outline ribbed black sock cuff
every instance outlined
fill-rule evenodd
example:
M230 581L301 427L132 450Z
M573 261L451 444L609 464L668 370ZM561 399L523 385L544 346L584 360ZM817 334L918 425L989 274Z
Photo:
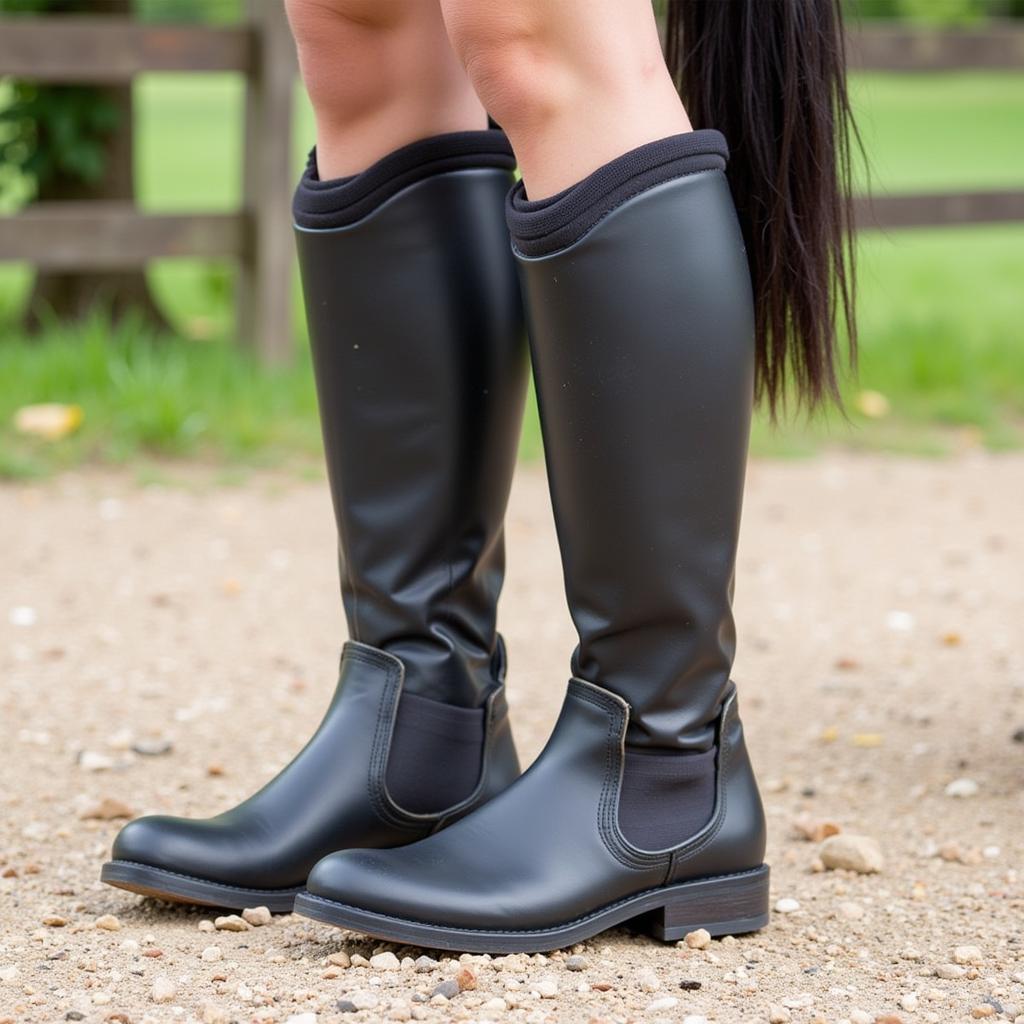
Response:
M594 227L603 217L635 195L659 184L685 175L707 170L725 170L729 150L724 136L716 130L698 130L651 142L628 152L604 165L578 183L553 196L535 201L528 200L522 180L509 193L505 213L516 250L527 258L548 255L572 244Z
M504 133L496 129L443 134L414 142L387 155L357 175L326 181L319 180L315 148L311 151L306 169L301 178L293 198L293 218L297 226L308 229L328 229L348 226L363 218L401 190L418 181L442 173L469 168L499 168L512 171L517 163Z

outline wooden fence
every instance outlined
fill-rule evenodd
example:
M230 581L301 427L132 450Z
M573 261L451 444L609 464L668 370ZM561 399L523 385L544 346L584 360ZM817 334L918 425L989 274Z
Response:
M873 25L849 32L848 44L851 66L857 69L903 73L942 72L972 69L983 70L1011 70L1024 73L1024 24L1008 20L992 22L979 29L933 30L896 24ZM1024 221L1024 189L987 191L964 191L952 193L878 195L857 198L854 203L858 229L915 227L977 223Z
M144 71L231 71L243 73L247 84L242 210L223 214L142 214L129 203L36 203L13 217L0 217L0 259L17 259L56 269L133 267L166 256L233 257L239 262L238 335L268 361L286 359L292 351L291 308L292 245L288 201L292 186L291 108L295 76L294 53L280 0L249 0L247 23L232 27L149 25L119 18L55 17L0 17L0 74L51 82L109 83L125 81ZM849 37L850 58L854 68L909 73L974 68L1024 70L1024 26L1009 21L986 24L982 29L936 30L881 24L852 30ZM862 229L1024 220L1024 190L918 195L879 195L856 199L857 226Z
M290 197L293 184L291 125L296 68L294 49L280 0L248 0L246 23L227 27L147 24L121 18L76 16L0 17L0 74L51 83L117 84L145 71L240 72L246 80L242 210L224 214L143 214L129 202L61 202L32 204L14 216L0 218L0 259L18 260L53 269L107 269L139 266L153 259L175 257L236 258L239 270L236 298L238 336L268 361L286 360L293 350L291 289L293 249L290 219Z

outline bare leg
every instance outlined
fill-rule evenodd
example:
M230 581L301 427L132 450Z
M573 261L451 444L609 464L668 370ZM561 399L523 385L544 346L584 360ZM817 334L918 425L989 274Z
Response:
M440 0L449 35L483 104L505 129L516 153L530 199L540 199L558 192L619 155L651 141L691 130L690 122L674 88L663 59L650 0L518 0Z
M386 154L415 140L448 132L486 128L486 115L449 43L438 6L429 0L286 0L287 13L296 40L302 76L315 111L319 175L326 180L358 173Z

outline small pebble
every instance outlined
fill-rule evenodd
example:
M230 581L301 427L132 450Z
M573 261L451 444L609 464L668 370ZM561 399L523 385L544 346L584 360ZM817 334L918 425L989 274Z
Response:
M944 980L957 980L964 977L966 970L965 968L955 964L942 964L937 967L935 972L936 976Z
M386 951L372 955L369 959L369 966L376 970L389 971L400 970L401 965L399 960L393 952Z
M698 991L702 986L702 982L698 980L684 979L679 982L679 988L685 991Z
M437 969L439 965L436 960L426 955L421 955L414 961L414 968L417 973L429 973Z
M351 961L349 955L343 951L339 951L329 955L327 958L329 964L336 966L346 968L351 967Z
M975 796L979 791L979 786L977 782L968 778L960 778L950 782L945 788L944 792L946 796L956 798L969 798Z
M588 961L583 955L572 955L566 959L565 964L566 971L580 972L586 970L588 966Z
M480 1008L481 1010L489 1012L503 1012L508 1009L508 1005L504 998L496 997L484 1002Z
M197 927L200 932L206 932L206 933L215 931L214 921L205 919L201 919L198 923Z
M459 987L460 991L468 991L477 989L477 978L473 970L467 966L462 966L455 976L455 980Z
M769 1024L787 1024L791 1019L791 1013L784 1007L777 1004L771 1004L769 1008L768 1017Z
M340 999L335 1005L336 1011L343 1013L351 1013L358 1012L358 1008L355 1003L348 999Z
M259 927L270 925L273 919L272 915L268 908L264 906L243 909L241 916L245 922L254 927Z
M685 934L684 941L686 946L692 949L702 950L708 948L711 944L711 935L707 930L702 928Z
M881 872L884 868L884 857L878 843L870 837L843 833L826 838L820 848L820 858L827 869L842 869L864 874Z
M42 917L42 922L45 926L54 928L65 927L68 923L66 918L56 914L49 914Z
M533 986L542 998L555 998L559 993L558 985L552 978L543 978Z
M153 757L162 756L170 753L173 749L173 744L169 739L163 738L158 739L141 739L132 744L131 749L138 755L148 757Z
M777 913L784 914L790 914L800 910L800 902L793 898L781 898L776 903L774 908Z
M982 963L984 958L980 948L973 945L962 945L956 947L953 952L953 960L955 964L966 965L978 965Z
M214 921L214 926L216 930L235 932L241 932L250 930L250 924L241 917L233 914L232 915L217 917Z
M153 983L150 992L150 997L153 1002L160 1003L169 1003L177 996L177 987L173 981L167 977L161 976L156 979Z
M675 997L669 996L665 996L654 1000L646 1006L646 1012L651 1013L656 1013L672 1009L679 1004L679 1000Z
M453 999L461 993L458 982L453 979L446 979L438 984L431 993L432 997L441 996L448 1000Z
M222 956L222 952L219 946L213 945L203 949L201 956L202 961L207 962L212 962L219 961Z
M99 803L89 807L79 815L80 820L106 820L128 819L135 816L134 810L128 805L121 801L106 796Z
M643 969L637 973L636 978L637 983L642 991L649 992L654 992L661 988L661 982L657 975L650 969Z
M911 992L902 996L899 1001L900 1008L908 1012L914 1012L918 1009L919 1003L919 999L916 993Z
M971 1012L971 1016L976 1019L980 1019L992 1017L996 1015L995 1007L987 1003L983 1003L972 1008Z
M121 923L116 916L109 914L104 914L97 918L95 922L95 927L102 930L111 931L121 930Z
M306 1012L289 1016L286 1020L284 1024L317 1024L317 1014L310 1012Z

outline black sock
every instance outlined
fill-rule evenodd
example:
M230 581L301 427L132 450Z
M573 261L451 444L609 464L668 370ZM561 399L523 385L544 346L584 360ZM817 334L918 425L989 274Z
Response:
M626 748L618 821L625 838L634 845L644 850L662 850L679 844L697 833L710 819L714 807L716 774L715 770L716 750L696 752L643 748Z
M478 782L482 762L486 709L455 706L403 691L398 707L387 768L386 780L389 792L399 807L414 813L432 813L444 810L460 802L472 793Z
M553 196L535 201L527 199L524 183L519 181L510 193L506 208L508 224L517 251L528 258L551 254L574 243L616 207L638 194L659 184L689 174L707 170L724 170L729 154L723 134L713 130L701 130L672 136L643 145L609 162L578 183Z
M315 148L311 151L307 166L293 197L293 220L298 227L309 229L330 229L348 226L370 214L389 198L414 183L437 174L468 168L495 167L514 170L516 162L507 139L499 129L450 133L419 140L390 153L359 174L322 182L318 173Z

